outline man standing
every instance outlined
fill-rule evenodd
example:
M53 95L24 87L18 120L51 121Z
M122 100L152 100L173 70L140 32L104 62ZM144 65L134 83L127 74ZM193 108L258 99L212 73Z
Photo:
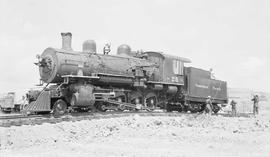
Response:
M107 45L106 43L103 49L103 53L104 55L108 55L111 50L111 48L110 50L111 44L107 43Z
M213 69L211 67L210 69L209 72L210 70L210 75L211 79L216 79L214 75Z
M212 103L211 96L208 96L206 100L205 114L206 113L211 115L212 113Z
M237 104L233 99L230 104L232 108L231 107L232 111L232 116L235 117L237 112L236 111L236 104Z
M258 107L259 109L258 102L259 104L259 99L258 95L254 95L253 100L252 98L253 104L253 113L254 115L258 115L259 114Z

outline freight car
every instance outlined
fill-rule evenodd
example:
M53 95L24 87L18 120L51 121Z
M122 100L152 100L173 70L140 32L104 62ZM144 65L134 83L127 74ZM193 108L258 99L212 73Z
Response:
M13 111L20 111L20 104L15 104L15 94L14 92L10 92L5 94L0 98L0 109L4 112L9 113Z
M120 45L117 50L117 55L110 55L108 49L102 54L96 52L96 43L92 40L88 40L83 43L82 51L74 51L71 46L72 33L61 33L62 37L62 49L48 47L39 57L36 64L39 68L41 80L47 86L40 93L37 99L26 107L26 111L33 112L52 112L55 114L62 114L66 112L68 108L76 110L91 110L95 111L118 110L139 110L141 109L150 111L158 107L170 111L174 110L181 111L190 111L194 112L203 110L205 105L205 100L208 95L212 95L214 102L214 106L227 102L226 82L211 79L209 72L190 67L185 67L184 63L190 63L190 59L169 55L159 52L155 52L149 51L145 52L139 51L132 51L128 45Z

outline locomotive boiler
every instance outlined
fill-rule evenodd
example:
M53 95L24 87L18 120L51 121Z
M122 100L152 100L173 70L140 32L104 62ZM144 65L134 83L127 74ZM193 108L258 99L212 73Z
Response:
M74 110L98 110L102 111L111 110L128 110L139 109L152 110L158 107L170 110L176 110L180 111L194 109L194 104L198 106L199 110L203 109L205 96L198 99L190 94L188 86L191 82L187 77L187 70L183 63L189 63L191 60L182 57L172 56L159 52L155 52L149 51L145 52L139 51L132 51L128 45L122 45L118 47L116 55L112 55L105 51L103 54L97 53L96 44L93 40L88 40L83 43L82 51L74 51L71 46L72 38L72 33L61 33L62 37L62 49L48 47L42 54L38 56L38 61L36 64L39 68L40 77L42 82L47 84L35 102L31 103L26 109L27 111L40 112L44 112L51 111L56 114L62 114L66 112L68 108ZM216 104L226 102L227 95L223 95L216 99ZM226 94L226 82L221 82L222 86L216 87Z

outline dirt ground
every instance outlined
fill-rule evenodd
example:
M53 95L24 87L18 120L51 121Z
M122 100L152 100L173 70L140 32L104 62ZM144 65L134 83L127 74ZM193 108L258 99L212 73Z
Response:
M32 126L19 126L8 128L0 128L0 157L27 157L31 156L36 157L46 157L50 156L57 157L63 157L116 156L151 156L155 157L164 156L178 156L182 157L205 156L209 157L216 156L259 157L270 157L270 119L269 112L265 112L258 116L249 118L241 117L210 116L201 114L196 114L184 115L180 117L141 117L137 115L128 117L109 119L103 119L87 121L69 122L64 122L56 124L47 124ZM264 107L270 104L265 102Z
M257 116L245 117L242 113L252 113L252 104L250 101L250 93L239 96L239 92L230 94L236 98L239 117L230 117L219 115L212 116L201 114L186 114L179 117L141 117L137 115L128 117L109 119L104 119L73 122L64 122L56 124L46 124L31 126L16 126L8 128L0 128L0 157L87 157L94 156L101 157L116 156L139 157L143 156L162 157L169 157L173 156L182 157L203 157L205 156L210 157L214 156L223 157L270 157L270 102L260 102L260 114ZM223 110L223 115L231 111L229 106Z

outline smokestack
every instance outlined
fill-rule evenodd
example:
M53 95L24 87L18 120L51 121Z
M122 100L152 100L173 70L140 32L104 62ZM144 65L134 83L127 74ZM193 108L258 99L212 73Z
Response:
M62 49L70 51L72 51L71 43L72 41L72 34L69 32L65 32L67 33L61 33L62 39Z

